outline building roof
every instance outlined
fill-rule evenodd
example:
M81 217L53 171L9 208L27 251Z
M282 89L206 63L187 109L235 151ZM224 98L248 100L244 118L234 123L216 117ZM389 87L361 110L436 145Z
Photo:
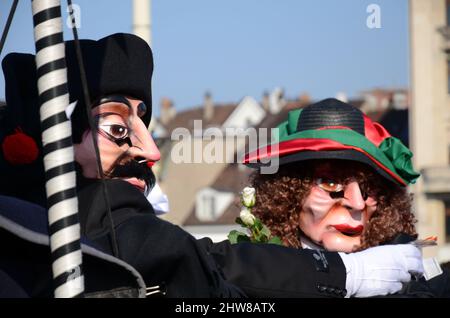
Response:
M241 208L240 199L238 195L241 190L248 185L249 176L254 170L243 166L240 166L236 163L232 163L227 166L220 175L209 187L215 190L226 192L230 192L236 195L234 200L224 212L217 220L210 222L201 222L196 216L195 205L189 214L188 218L185 220L184 225L193 225L224 224L234 224L236 218L239 214Z
M231 114L237 106L237 104L215 104L214 107L214 113L211 119L207 121L203 119L203 115L204 111L202 106L190 109L177 113L175 116L166 126L167 131L170 132L177 128L186 128L190 131L194 129L194 120L202 120L202 125L203 129L210 127L220 127L226 120Z

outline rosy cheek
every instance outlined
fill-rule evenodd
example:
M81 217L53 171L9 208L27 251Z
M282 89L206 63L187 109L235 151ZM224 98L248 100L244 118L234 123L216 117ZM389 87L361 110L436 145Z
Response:
M124 150L115 143L104 137L100 135L98 141L98 145L100 152L102 166L104 170L105 171L106 171L110 170L116 161L124 152Z
M313 215L315 221L319 221L324 218L333 206L335 202L330 196L330 195L323 190L317 187L313 187L303 206L303 210L310 211Z

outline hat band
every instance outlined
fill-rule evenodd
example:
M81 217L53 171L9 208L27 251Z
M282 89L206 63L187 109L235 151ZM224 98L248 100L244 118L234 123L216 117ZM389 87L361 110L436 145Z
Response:
M386 149L380 149L372 143L364 136L354 131L345 129L332 129L328 130L308 130L294 133L294 134L281 136L277 151L272 151L272 147L268 146L267 152L262 155L262 151L256 151L248 154L245 158L245 163L255 162L260 159L274 157L275 155L282 156L292 153L302 151L315 151L338 150L352 149L363 153L378 166L385 171L401 184L413 183L419 175L412 169L411 160L412 154L405 146L401 147L397 147L397 149L401 148L401 160L392 157L388 151L386 154ZM401 142L391 143L398 146ZM395 139L395 137L390 137L386 139Z
M302 151L326 151L349 150L355 150L362 153L379 167L387 173L394 179L405 187L408 184L402 178L379 162L379 161L362 149L354 146L344 145L330 139L296 139L294 140L282 142L276 147L277 151L272 149L271 145L268 146L267 152L257 151L252 152L246 155L243 163L248 164L260 161L264 159L277 156L282 157Z

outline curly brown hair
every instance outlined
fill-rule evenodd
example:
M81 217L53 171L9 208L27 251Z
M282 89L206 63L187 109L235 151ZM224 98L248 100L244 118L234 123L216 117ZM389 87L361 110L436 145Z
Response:
M312 188L313 182L313 176L318 163L322 162L331 163L337 178L341 181L351 175L359 184L362 192L367 193L377 199L377 209L365 227L361 237L361 245L354 250L360 250L386 243L393 239L397 235L401 233L416 236L415 226L416 220L411 210L412 206L412 195L408 193L406 188L395 184L383 178L366 165L353 161L350 166L348 161L342 160L310 160L281 166L277 174L260 174L258 170L252 174L250 178L252 184L256 191L256 203L252 211L271 230L272 234L280 237L286 246L301 248L300 237L302 233L299 227L299 216L302 210L303 203Z

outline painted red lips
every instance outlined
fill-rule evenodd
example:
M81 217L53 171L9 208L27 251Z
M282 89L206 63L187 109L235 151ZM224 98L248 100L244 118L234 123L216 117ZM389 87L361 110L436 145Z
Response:
M360 235L362 232L364 228L362 225L359 225L355 227L351 226L347 224L340 224L336 225L333 225L334 228L345 235L353 236L356 235Z
M156 163L153 161L149 161L146 163L149 168L153 168L151 167Z

